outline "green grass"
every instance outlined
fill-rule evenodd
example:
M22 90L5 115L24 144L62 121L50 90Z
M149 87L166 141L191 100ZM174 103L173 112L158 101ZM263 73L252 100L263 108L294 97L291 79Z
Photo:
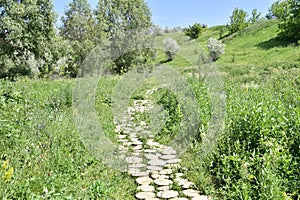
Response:
M171 37L177 41L181 48L179 54L173 61L166 63L163 51L158 51L156 63L163 63L181 72L187 79L198 101L200 122L196 137L182 158L188 177L195 182L200 191L217 199L286 199L299 199L299 192L300 177L299 173L300 109L300 95L299 47L279 40L276 36L278 30L276 21L263 21L252 25L240 32L222 39L226 46L226 52L215 64L220 70L225 85L227 114L224 125L225 131L220 133L219 141L209 155L204 155L202 141L209 129L212 101L204 74L197 75L198 68L193 67L197 62L200 53L207 54L205 45L209 37L219 38L219 33L222 26L211 27L196 40L191 40L182 33L169 33L156 39L160 44L164 37ZM107 167L87 151L75 126L72 108L72 99L74 80L52 80L41 79L35 80L21 79L14 82L0 80L0 198L5 199L133 199L136 186L133 179L125 173ZM113 102L112 95L121 76L108 76L100 80L97 90L95 106L103 131L110 140L116 141L114 130L112 107ZM168 142L178 130L181 114L176 98L169 90L160 90L150 97L167 111L166 123L156 138L161 142ZM144 85L137 85L130 100L145 98L145 91L155 86L150 80ZM147 121L147 116L141 115L143 119ZM204 69L210 65L203 65Z

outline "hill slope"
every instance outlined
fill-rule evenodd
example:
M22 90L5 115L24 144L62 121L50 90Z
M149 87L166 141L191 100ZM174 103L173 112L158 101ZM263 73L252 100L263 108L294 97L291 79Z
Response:
M269 74L272 69L280 68L285 69L299 67L300 59L300 47L283 41L277 38L278 28L278 22L275 20L270 20L268 21L264 21L258 22L249 26L245 29L232 35L222 38L222 40L226 45L226 52L216 63L222 71L229 76L234 77L238 76L244 80L254 80L258 78L258 76L263 76ZM182 33L170 33L161 37L170 37L176 40L180 46L179 56L167 64L172 65L170 66L186 67L190 65L190 63L196 62L199 57L199 53L204 50L207 54L206 43L209 37L220 39L220 29L227 29L223 26L210 27L207 31L206 31L196 40L191 40ZM161 54L159 58L161 62L165 58ZM187 58L189 62L185 61L182 57Z

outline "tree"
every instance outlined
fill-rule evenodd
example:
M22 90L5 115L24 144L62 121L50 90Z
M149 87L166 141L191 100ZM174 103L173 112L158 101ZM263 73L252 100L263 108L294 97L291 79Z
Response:
M209 38L208 42L207 43L207 47L209 51L209 54L212 60L215 61L222 55L225 53L225 44L222 44L222 42L217 40L218 39L213 38Z
M174 57L179 50L180 48L177 42L171 38L168 37L163 40L163 44L165 49L165 52L168 58L168 61L172 61L174 58Z
M281 20L282 19L286 18L288 15L289 8L290 4L290 0L278 0L276 1L272 4L270 9L269 10L269 15L272 17L274 17Z
M60 28L60 33L63 37L65 39L70 41L71 45L74 50L74 61L76 65L75 70L72 74L76 74L83 62L88 53L92 50L94 46L95 32L95 20L91 9L89 4L87 0L73 0L68 6L67 10L65 12L65 16L62 17L62 25ZM84 76L84 69L81 69L81 75Z
M300 0L289 0L287 1L288 5L285 7L288 7L288 10L285 17L280 18L281 24L280 22L279 26L281 33L278 35L282 38L291 42L298 43L298 40L300 40Z
M113 62L112 70L116 73L121 74L127 72L131 68L138 64L142 64L149 61L152 53L149 49L142 50L137 47L135 52L126 52L126 48L129 46L137 46L147 41L145 38L147 34L145 30L150 28L152 26L151 19L151 14L150 10L144 0L99 0L96 12L96 17L97 43L100 44L104 40L110 38L114 38L111 40L110 49L114 52L111 52L112 55L117 53L119 56ZM137 34L140 32L136 30L142 30L143 34Z
M198 23L193 24L195 25L189 26L189 27L185 29L185 35L189 36L192 39L197 39L203 31L204 30L204 26Z
M228 25L230 33L231 34L239 31L243 29L248 26L247 17L248 16L247 12L241 9L237 8L235 8L231 16L230 17L230 24Z
M259 19L261 15L260 11L259 13L257 9L253 9L251 13L252 15L250 19L251 24L252 23L256 23L255 22L259 21Z
M50 72L55 58L53 56L51 50L51 46L55 37L54 23L55 21L55 15L53 11L53 5L51 0L36 0L18 1L2 0L0 3L0 37L1 73L1 77L9 76L13 77L17 74L23 75L27 75L31 73L31 69L27 62L30 57L44 64L39 66L39 70L43 73Z

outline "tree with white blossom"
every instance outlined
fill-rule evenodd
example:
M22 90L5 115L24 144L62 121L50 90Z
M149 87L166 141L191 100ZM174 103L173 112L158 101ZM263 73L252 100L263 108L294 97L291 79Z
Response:
M207 43L207 47L209 51L209 54L212 60L212 61L216 61L219 57L225 53L225 47L226 45L221 42L223 41L220 41L214 38L209 38Z

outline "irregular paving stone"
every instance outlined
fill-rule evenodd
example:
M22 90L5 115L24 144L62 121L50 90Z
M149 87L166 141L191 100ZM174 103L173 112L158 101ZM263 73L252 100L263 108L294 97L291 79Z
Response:
M157 159L158 159L158 156L157 156L153 154L145 154L145 157L150 160Z
M188 190L183 190L183 194L189 197L194 197L199 196L199 191L191 189L186 189Z
M167 155L176 154L176 151L171 148L164 148L161 152L163 153L161 154Z
M159 166L150 166L152 165L146 167L148 170L159 171L163 169L163 167Z
M156 189L159 191L161 191L170 190L170 186L161 186Z
M173 181L166 179L158 179L154 180L154 183L159 186L167 186L173 183Z
M181 177L185 174L181 173L176 173L175 176L177 177Z
M121 134L116 136L120 139L124 139L128 136L127 135L123 135Z
M135 141L131 143L134 145L140 145L144 144L140 141Z
M154 198L155 197L155 193L151 192L140 192L135 195L137 199L147 199Z
M176 191L172 190L164 190L166 191L161 191L157 193L157 195L158 197L167 199L176 197L180 194Z
M138 184L143 185L148 185L154 181L150 178L148 177L139 177L141 178L137 178L136 181Z
M137 190L139 190L143 192L151 192L155 191L155 188L153 186L147 185L142 185L138 187L137 186Z
M192 200L211 200L211 198L207 196L203 195L201 195L199 196L193 197Z
M189 189L191 186L196 185L192 182L187 182L183 184L182 187L182 188L187 189Z
M167 164L175 164L181 162L181 159L174 159L170 160L166 160Z
M157 159L153 160L151 160L147 163L150 165L157 166L163 166L167 163L165 161Z
M146 165L141 163L135 163L130 165L129 164L129 168L141 168L146 167Z
M145 149L144 152L147 153L154 153L158 150L152 149Z
M149 141L148 140L146 144L150 146L158 146L159 148L160 144L157 142Z
M130 174L134 177L142 177L149 176L149 173L147 172L138 172Z
M168 175L172 174L172 169L165 169L159 172L161 175Z
M134 150L139 150L143 149L143 146L141 145L136 145L138 146L134 147Z
M177 182L179 186L182 186L188 182L188 180L186 179L180 178L176 178L173 180Z
M171 160L176 158L176 155L163 155L159 157L162 159L167 160Z

